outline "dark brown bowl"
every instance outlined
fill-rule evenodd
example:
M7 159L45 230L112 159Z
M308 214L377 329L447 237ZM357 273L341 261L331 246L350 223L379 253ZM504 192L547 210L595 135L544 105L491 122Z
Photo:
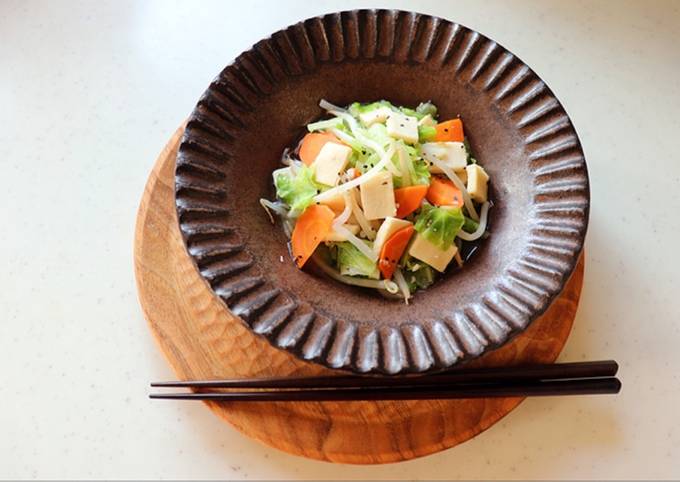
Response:
M266 337L274 345L329 367L390 374L433 371L452 366L501 345L541 314L561 291L575 264L583 245L589 210L589 186L585 159L576 133L563 107L542 80L516 56L478 32L439 18L408 12L388 10L356 10L312 18L278 32L243 53L211 83L191 115L177 158L176 201L180 227L189 253L213 290L253 331ZM319 98L338 104L384 99L410 107L430 98L440 109L442 119L462 115L474 153L490 174L495 205L490 212L492 235L463 269L447 275L429 290L418 292L410 305L382 299L369 293L296 268L289 257L282 228L272 225L257 200L272 196L271 171L278 166L282 149L291 144L305 124L320 116Z

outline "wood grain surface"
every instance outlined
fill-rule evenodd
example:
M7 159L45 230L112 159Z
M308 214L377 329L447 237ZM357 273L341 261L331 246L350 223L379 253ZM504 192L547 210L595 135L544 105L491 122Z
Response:
M263 338L252 333L212 292L191 261L182 242L174 202L174 170L177 148L184 128L179 128L160 155L149 178L138 213L135 242L135 269L140 301L151 331L179 379L194 379L257 376L320 375L331 373L329 369L299 360L287 352L274 348ZM206 403L211 410L245 434L273 447L297 455L326 461L359 464L375 464L402 461L450 448L475 436L502 418L521 402L522 398L440 401L350 402ZM562 295L525 331L500 348L472 361L470 365L496 365L555 361L568 337L576 311L583 281L584 262L582 256Z

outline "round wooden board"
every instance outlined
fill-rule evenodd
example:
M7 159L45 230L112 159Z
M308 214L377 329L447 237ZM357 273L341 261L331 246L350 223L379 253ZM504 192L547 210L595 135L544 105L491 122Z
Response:
M331 373L329 369L298 359L286 352L272 347L265 339L254 334L213 294L190 260L180 235L174 201L174 168L177 149L183 131L180 127L161 153L149 178L138 213L135 242L135 271L141 305L152 332L179 379L195 379L258 376L321 375ZM293 454L326 461L359 464L376 464L402 461L444 450L467 440L491 426L517 406L522 398L437 401L226 403L207 403L211 410L244 433L271 446ZM561 295L541 317L533 322L527 330L500 348L472 362L470 366L554 362L569 335L579 300L583 278L584 262L582 257Z

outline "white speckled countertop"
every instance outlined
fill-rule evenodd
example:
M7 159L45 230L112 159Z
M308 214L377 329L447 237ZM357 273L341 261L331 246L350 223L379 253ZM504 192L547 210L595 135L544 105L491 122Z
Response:
M389 6L438 14L477 29L509 48L537 71L560 98L575 123L587 155L592 183L592 205L584 291L575 327L561 359L570 360L614 358L620 361L624 390L619 396L531 399L485 433L457 448L407 463L373 467L331 465L290 456L248 440L197 403L153 403L146 398L148 381L173 377L151 338L137 302L132 266L132 242L136 211L148 172L159 150L221 67L261 37L302 18L328 11L381 4L358 1L192 3L188 2L34 2L3 0L0 4L0 161L2 168L0 305L4 314L0 323L0 478L343 478L680 478L680 275L680 157L680 2L394 1Z

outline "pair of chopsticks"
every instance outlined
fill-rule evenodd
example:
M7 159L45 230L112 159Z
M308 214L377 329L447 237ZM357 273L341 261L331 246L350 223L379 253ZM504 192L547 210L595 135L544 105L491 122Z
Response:
M362 376L358 375L321 377L285 378L259 378L215 380L155 382L150 385L157 388L189 388L196 392L150 394L151 399L231 401L331 401L448 399L606 394L614 394L620 391L621 383L615 376L618 370L618 364L612 360L509 367L463 369L429 375L394 377ZM233 391L207 391L215 389L228 389Z

